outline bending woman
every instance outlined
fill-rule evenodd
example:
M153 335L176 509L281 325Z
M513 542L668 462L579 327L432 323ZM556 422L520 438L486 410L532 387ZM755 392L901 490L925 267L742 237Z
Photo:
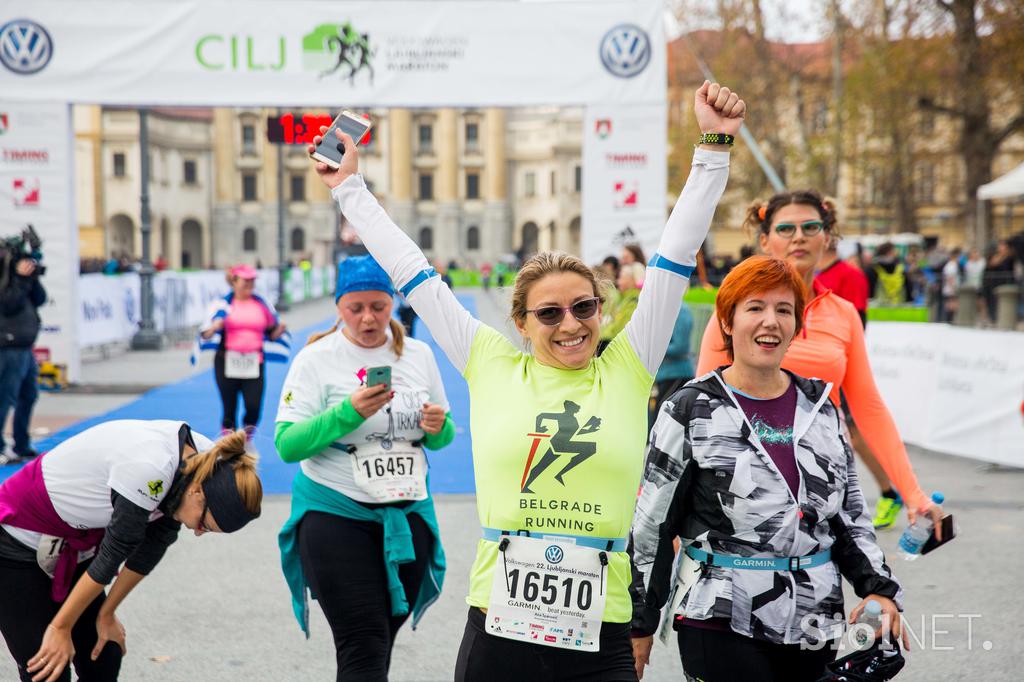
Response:
M804 322L805 290L800 274L787 262L758 255L741 262L724 280L715 304L731 365L697 378L667 400L654 426L629 547L636 571L634 586L634 627L638 672L646 665L661 609L670 599L683 667L687 675L706 681L817 682L837 652L833 641L842 630L843 596L840 576L847 578L862 601L849 615L852 623L870 598L883 608L883 631L900 635L900 590L877 545L837 407L828 400L832 385L782 370L783 356ZM683 548L678 579L672 579L676 537Z
M884 493L890 479L907 504L907 512L912 522L918 513L927 513L933 520L937 537L941 534L942 509L921 490L896 426L877 389L869 362L861 320L853 305L825 288L815 280L815 272L837 223L835 209L813 190L779 193L765 203L756 203L749 209L746 224L756 227L761 248L764 254L790 262L800 274L810 298L805 310L801 331L786 351L782 367L800 376L819 377L831 384L830 398L836 406L840 405L840 388L844 393L852 415L880 465L879 484ZM729 363L718 318L713 315L709 321L702 340L697 370L698 377ZM877 468L868 460L870 469Z
M335 643L338 679L386 680L394 638L412 610L414 626L442 588L445 564L434 509L427 482L427 462L422 449L439 450L452 442L455 432L438 366L427 343L404 337L401 325L392 318L394 290L386 272L369 256L347 258L339 264L336 293L339 322L330 331L315 335L293 361L282 390L274 442L285 462L302 462L293 482L292 513L280 535L283 568L290 587L296 617L308 636L307 585L326 615ZM390 384L367 385L368 372L376 376L389 367Z
M125 648L125 631L114 610L161 559L183 524L198 536L208 532L235 532L260 515L262 493L254 455L245 452L246 434L240 430L213 443L181 421L116 420L95 426L73 436L20 470L0 486L0 630L24 680L71 681L68 663L73 663L79 679L101 682L116 680ZM103 589L113 579L109 594Z
M635 680L630 639L629 562L625 547L642 466L648 399L655 374L667 346L698 247L704 239L728 176L728 146L706 146L695 152L692 171L654 256L634 316L599 358L594 356L600 332L601 288L595 274L578 258L560 253L541 253L526 261L515 280L511 316L533 353L522 353L500 333L473 318L442 283L418 248L388 217L358 175L358 153L350 138L340 135L346 150L339 171L318 163L317 170L366 246L402 291L469 386L478 514L483 527L470 580L468 620L456 667L456 680ZM706 81L694 96L699 127L713 139L728 142L741 125L745 104L727 89Z

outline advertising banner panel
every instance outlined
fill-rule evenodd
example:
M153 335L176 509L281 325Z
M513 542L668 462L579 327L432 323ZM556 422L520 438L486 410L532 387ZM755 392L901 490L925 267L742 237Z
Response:
M68 104L8 100L10 90L0 87L4 94L0 101L0 237L7 245L7 254L19 247L19 236L30 224L42 240L38 264L47 270L40 280L48 295L47 303L39 309L43 326L35 346L49 350L53 361L67 365L72 381L78 372L78 357L75 345L77 300L78 240L71 177L71 134ZM8 269L0 275L0 282L12 275L13 261L0 259L0 267Z
M938 324L894 323L873 322L867 326L868 351L878 387L905 441L935 451L1024 468L1024 365L1024 333L954 327Z
M583 208L582 239L583 259L590 264L598 263L607 255L619 255L625 243L640 243L648 256L653 255L665 225L667 169L665 141L667 137L666 107L664 103L638 104L624 102L616 104L596 104L587 107L584 124L582 204Z
M378 106L512 106L663 101L665 93L666 49L662 28L662 3L654 0L542 2L320 2L258 3L218 0L171 2L36 0L27 7L14 3L0 9L0 39L7 47L0 58L0 92L25 99L117 104L229 106L256 105L353 107Z

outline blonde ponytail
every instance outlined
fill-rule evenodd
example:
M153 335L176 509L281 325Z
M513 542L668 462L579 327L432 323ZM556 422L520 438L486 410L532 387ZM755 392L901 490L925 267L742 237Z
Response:
M192 484L200 486L213 475L218 461L230 464L234 470L236 487L246 509L253 515L259 515L263 494L262 485L256 471L257 458L256 453L246 449L247 435L244 430L238 430L217 440L209 450L189 456L185 459L183 466L183 474Z
M404 328L398 321L393 318L389 319L389 326L392 333L392 350L397 358L401 357L404 347Z
M340 317L331 328L325 331L311 334L306 343L306 347L337 331L342 323Z

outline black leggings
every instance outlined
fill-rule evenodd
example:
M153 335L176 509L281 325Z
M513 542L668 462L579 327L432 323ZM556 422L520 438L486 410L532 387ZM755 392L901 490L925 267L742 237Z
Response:
M478 608L471 606L456 665L455 682L637 682L628 623L602 623L599 652L574 651L503 638L485 632L485 614Z
M237 428L238 396L240 391L244 400L245 413L242 426L254 428L259 422L264 392L265 374L265 362L261 362L258 378L248 379L237 379L225 377L225 354L219 350L215 356L214 367L216 382L221 397L223 409L222 429L233 430Z
M836 658L836 652L830 643L818 650L802 650L800 644L776 644L731 632L717 631L681 625L677 634L683 669L689 679L698 679L704 682L732 682L736 680L747 682L816 682L824 675L826 666Z
M62 605L51 599L52 580L35 563L0 558L0 631L17 665L21 681L29 681L33 676L26 671L27 662L39 651L45 630ZM91 661L91 652L97 641L96 619L106 595L101 593L85 610L72 629L72 639L75 650L73 665L80 682L112 682L117 680L120 669L122 654L119 646L111 641L104 647L96 661ZM74 578L75 582L83 574L90 561L79 563ZM71 682L71 671L66 667L58 681Z
M306 512L299 526L298 535L301 564L312 595L319 603L331 628L336 648L337 680L357 680L369 682L386 682L395 635L408 616L392 616L383 555L383 527L379 523L354 520L323 512ZM431 555L433 539L430 529L419 515L410 513L407 517L411 529L416 560L399 566L399 576L411 609L415 601Z

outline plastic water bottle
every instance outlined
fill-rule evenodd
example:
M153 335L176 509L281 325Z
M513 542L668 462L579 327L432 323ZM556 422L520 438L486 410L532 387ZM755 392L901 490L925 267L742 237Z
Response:
M932 534L934 524L931 518L921 513L914 523L906 528L899 541L899 547L905 560L912 561L917 559L920 555L922 547ZM938 492L934 492L931 498L934 503L941 505L944 501L944 496Z
M868 627L855 628L854 638L858 647L863 648L875 639L874 633L878 631L882 626L882 605L876 600L872 599L867 602L857 622L859 624L864 624Z

